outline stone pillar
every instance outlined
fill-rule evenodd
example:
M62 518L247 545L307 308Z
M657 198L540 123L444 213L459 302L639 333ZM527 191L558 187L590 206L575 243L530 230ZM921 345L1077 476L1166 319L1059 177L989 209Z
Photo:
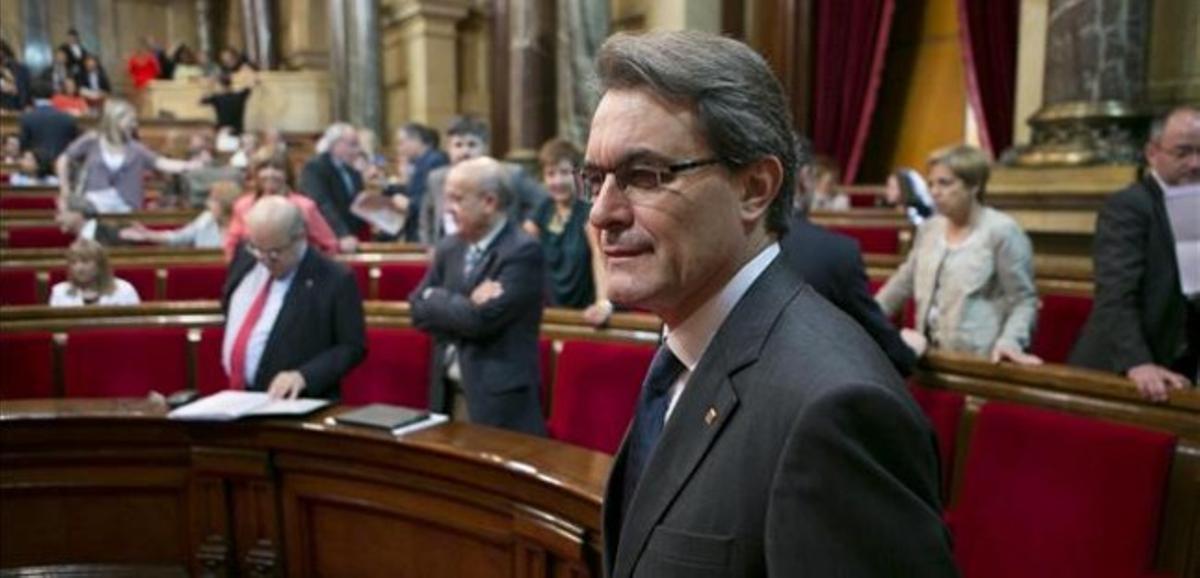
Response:
M275 15L273 9L273 3L268 0L241 0L243 33L245 41L246 52L251 59L257 63L260 69L267 70L276 68L277 58L274 46Z
M556 120L557 114L555 76L556 54L555 49L556 21L556 8L554 0L513 0L510 5L509 101L509 126L508 157L517 152L521 156L535 154L543 142L556 134Z
M377 16L379 9L378 0L352 0L349 4L348 60L350 72L348 119L355 125L372 129L379 135L383 127L383 116L380 96L381 92L380 73L380 50L381 46Z
M213 29L211 5L209 0L195 0L195 7L197 27L197 41L196 54L206 54L210 62L215 58L212 33Z
M1044 105L1029 121L1033 131L1032 144L1014 149L1006 158L1022 165L1079 165L1134 162L1138 160L1148 112L1144 108L1145 100L1148 5L1140 0L1050 0L1042 92Z
M290 68L305 70L330 70L330 28L329 11L324 0L291 0L280 4L279 23L280 21L279 39L280 59Z
M444 129L452 117L458 113L459 88L458 84L459 54L457 25L468 16L469 4L466 0L408 0L395 4L384 31L385 55L383 83L387 90L388 125L393 128L406 121L421 122L439 130Z

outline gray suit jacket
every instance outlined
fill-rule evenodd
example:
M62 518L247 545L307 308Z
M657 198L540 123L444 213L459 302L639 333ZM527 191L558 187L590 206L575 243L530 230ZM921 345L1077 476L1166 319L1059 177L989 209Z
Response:
M425 278L409 297L414 326L435 336L436 344L431 389L431 410L449 412L450 404L443 380L446 345L455 344L471 421L538 435L545 435L540 402L540 369L538 343L543 300L543 258L540 245L509 221L488 248L469 277L464 278L463 269L468 245L455 236L448 237L438 244L432 264ZM470 292L486 279L500 281L504 294L480 307L470 301Z
M718 331L686 384L633 496L621 496L629 441L627 437L615 460L604 503L604 561L609 577L646 577L939 577L956 575L938 498L938 467L933 434L886 357L858 325L818 295L778 258L751 287Z

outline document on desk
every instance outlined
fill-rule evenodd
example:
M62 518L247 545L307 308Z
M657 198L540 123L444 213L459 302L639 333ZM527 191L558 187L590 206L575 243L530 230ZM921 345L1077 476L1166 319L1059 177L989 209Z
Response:
M350 209L353 214L379 230L389 235L396 235L404 228L405 216L396 209L389 197L374 193L362 193L357 196L352 203Z
M296 416L305 415L328 405L328 400L303 398L292 400L271 400L266 392L255 392L227 390L200 399L171 411L168 415L169 419L204 421L229 421L250 416Z
M1166 187L1164 194L1165 203L1175 243L1181 288L1184 295L1190 298L1200 295L1200 184L1175 187Z

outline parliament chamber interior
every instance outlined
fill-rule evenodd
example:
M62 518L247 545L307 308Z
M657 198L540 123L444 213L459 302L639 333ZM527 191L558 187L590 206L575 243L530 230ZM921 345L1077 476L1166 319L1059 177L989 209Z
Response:
M608 253L611 191L622 188L632 214L636 187L686 182L709 169L700 157L645 171L599 160L597 55L614 39L672 30L723 36L749 47L779 81L798 159L788 216L852 245L849 258L830 247L779 255L821 263L845 257L819 294L860 324L859 307L884 322L857 332L880 342L870 356L894 362L889 378L931 431L937 512L958 575L968 578L1062 576L1200 578L1200 3L1181 0L350 0L7 0L0 5L0 138L0 576L487 576L548 578L656 575L652 566L629 567L612 537L609 475L634 453L653 366L675 330L659 301L622 303L622 259ZM330 400L316 411L216 420L178 419L174 409L195 399L241 390ZM418 410L423 422L403 433L349 424L341 414L391 405ZM528 392L519 418L473 398L489 383L514 384L519 375ZM484 234L462 193L493 169L505 179L504 194L489 192ZM539 247L534 279L500 270L508 237ZM672 442L671 411L682 411L706 356L676 384L661 439ZM985 212L1014 236L974 256ZM945 190L967 191L966 240L953 241L955 206ZM732 429L738 411L714 401L703 421ZM762 576L782 576L770 555L739 547ZM1137 192L1158 204L1145 222L1118 211L1141 206ZM967 342L989 322L1000 324L981 347ZM679 564L712 562L715 555L692 551Z

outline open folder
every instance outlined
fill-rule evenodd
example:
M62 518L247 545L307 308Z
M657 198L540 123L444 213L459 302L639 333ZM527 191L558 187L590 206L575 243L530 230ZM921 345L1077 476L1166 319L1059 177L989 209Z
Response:
M171 411L168 415L169 419L208 421L229 421L248 416L294 416L305 415L328 405L330 401L319 399L271 400L267 393L227 390L200 399Z

